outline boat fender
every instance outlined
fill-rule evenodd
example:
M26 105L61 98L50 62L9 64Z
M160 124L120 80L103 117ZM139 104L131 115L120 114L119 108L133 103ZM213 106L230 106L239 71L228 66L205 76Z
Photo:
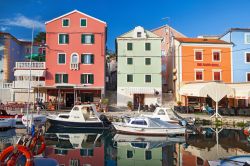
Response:
M186 126L187 125L187 121L185 120L180 120L180 125L182 126Z
M248 129L244 129L243 133L247 136L249 136L249 130Z
M24 166L33 166L33 157L29 150L24 146L22 145L17 145L13 146L10 146L5 149L4 149L0 155L0 163L1 161L0 165L4 165L5 161L13 151L16 151L21 154L25 156L26 160L26 162ZM18 157L16 152L8 161L8 166L15 165L16 161L16 160Z
M33 138L31 143L30 148L32 150L34 149L36 145L38 140L41 142L41 145L39 149L35 152L33 151L33 155L38 155L42 153L44 152L42 151L44 151L46 147L45 140L43 136L37 136L39 137L35 137Z

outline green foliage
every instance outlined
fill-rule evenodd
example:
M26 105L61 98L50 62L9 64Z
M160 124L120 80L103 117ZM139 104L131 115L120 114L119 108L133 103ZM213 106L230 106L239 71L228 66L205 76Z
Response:
M129 108L132 108L133 104L130 100L129 102L128 100L127 105Z
M181 101L177 101L177 105L180 106L182 105L182 102Z
M108 105L109 101L109 99L108 98L104 98L101 100L101 104Z
M40 42L38 43L46 42L46 33L44 32L40 32L35 36L34 41L35 42Z

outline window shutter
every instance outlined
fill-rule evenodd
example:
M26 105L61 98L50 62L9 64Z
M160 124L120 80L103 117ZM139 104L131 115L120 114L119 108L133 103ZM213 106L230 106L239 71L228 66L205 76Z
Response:
M91 42L93 45L95 41L95 37L93 33L91 36Z
M65 36L66 40L65 43L67 43L68 45L69 41L69 35L67 33Z
M68 74L63 74L63 83L68 83Z
M93 84L94 82L94 75L93 74L89 74L88 77L88 83Z
M133 47L132 43L127 43L127 50L132 50L133 48Z
M86 26L86 19L81 19L81 26Z
M63 35L61 34L59 34L59 43L62 44L63 40Z
M55 83L59 83L59 74L55 74Z
M80 81L82 85L84 82L84 76L85 75L81 74L81 80Z
M81 40L82 44L86 43L85 36L87 35L83 34L82 35L82 36Z
M84 64L84 54L81 54L81 63Z
M91 55L91 64L94 64L94 55Z
M151 44L149 43L145 43L145 48L147 51L151 50Z

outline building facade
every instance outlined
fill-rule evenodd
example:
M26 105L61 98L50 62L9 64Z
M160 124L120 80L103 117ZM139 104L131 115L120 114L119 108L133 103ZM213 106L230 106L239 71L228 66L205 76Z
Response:
M151 32L146 30L142 27L139 26L134 29L118 37L116 40L118 60L117 83L117 106L126 106L129 101L133 103L135 109L142 105L148 105L157 103L161 105L162 87L161 62L161 42L162 38L156 35Z
M233 43L232 52L232 69L233 79L233 83L239 83L250 82L250 29L236 28L232 28L219 38L230 43Z
M232 83L232 76L231 67L232 63L231 58L231 49L232 45L230 43L220 40L216 39L198 38L175 38L175 52L174 56L175 58L175 62L173 70L175 74L174 79L174 83L176 99L177 101L181 101L186 104L187 102L193 100L197 100L191 97L189 98L180 95L180 91L182 86L188 83L194 83L211 82L215 81L217 82ZM205 102L211 104L212 100ZM192 93L192 89L190 89L190 93Z
M172 91L173 89L172 85L173 81L173 71L174 59L172 55L173 49L173 44L174 38L179 37L177 38L183 37L187 37L173 28L167 25L165 25L158 28L156 28L150 31L152 32L159 36L163 38L161 45L162 64L162 76L163 92L165 92Z
M98 102L104 94L105 84L105 59L106 37L106 23L100 20L81 12L75 10L47 22L46 23L46 42L47 46L46 53L46 66L47 70L45 83L47 91L47 100L56 100L64 106L71 107L76 101L81 102Z

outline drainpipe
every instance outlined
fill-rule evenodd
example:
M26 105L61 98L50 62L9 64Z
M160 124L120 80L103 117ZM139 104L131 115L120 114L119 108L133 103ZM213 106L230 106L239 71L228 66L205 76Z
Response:
M180 93L179 95L180 87L180 50L179 52L181 44L179 41L178 50L178 67L177 71L178 75L177 81L178 81L178 99L180 102ZM175 69L176 67L175 62L174 64ZM177 92L176 90L175 88L175 92Z

